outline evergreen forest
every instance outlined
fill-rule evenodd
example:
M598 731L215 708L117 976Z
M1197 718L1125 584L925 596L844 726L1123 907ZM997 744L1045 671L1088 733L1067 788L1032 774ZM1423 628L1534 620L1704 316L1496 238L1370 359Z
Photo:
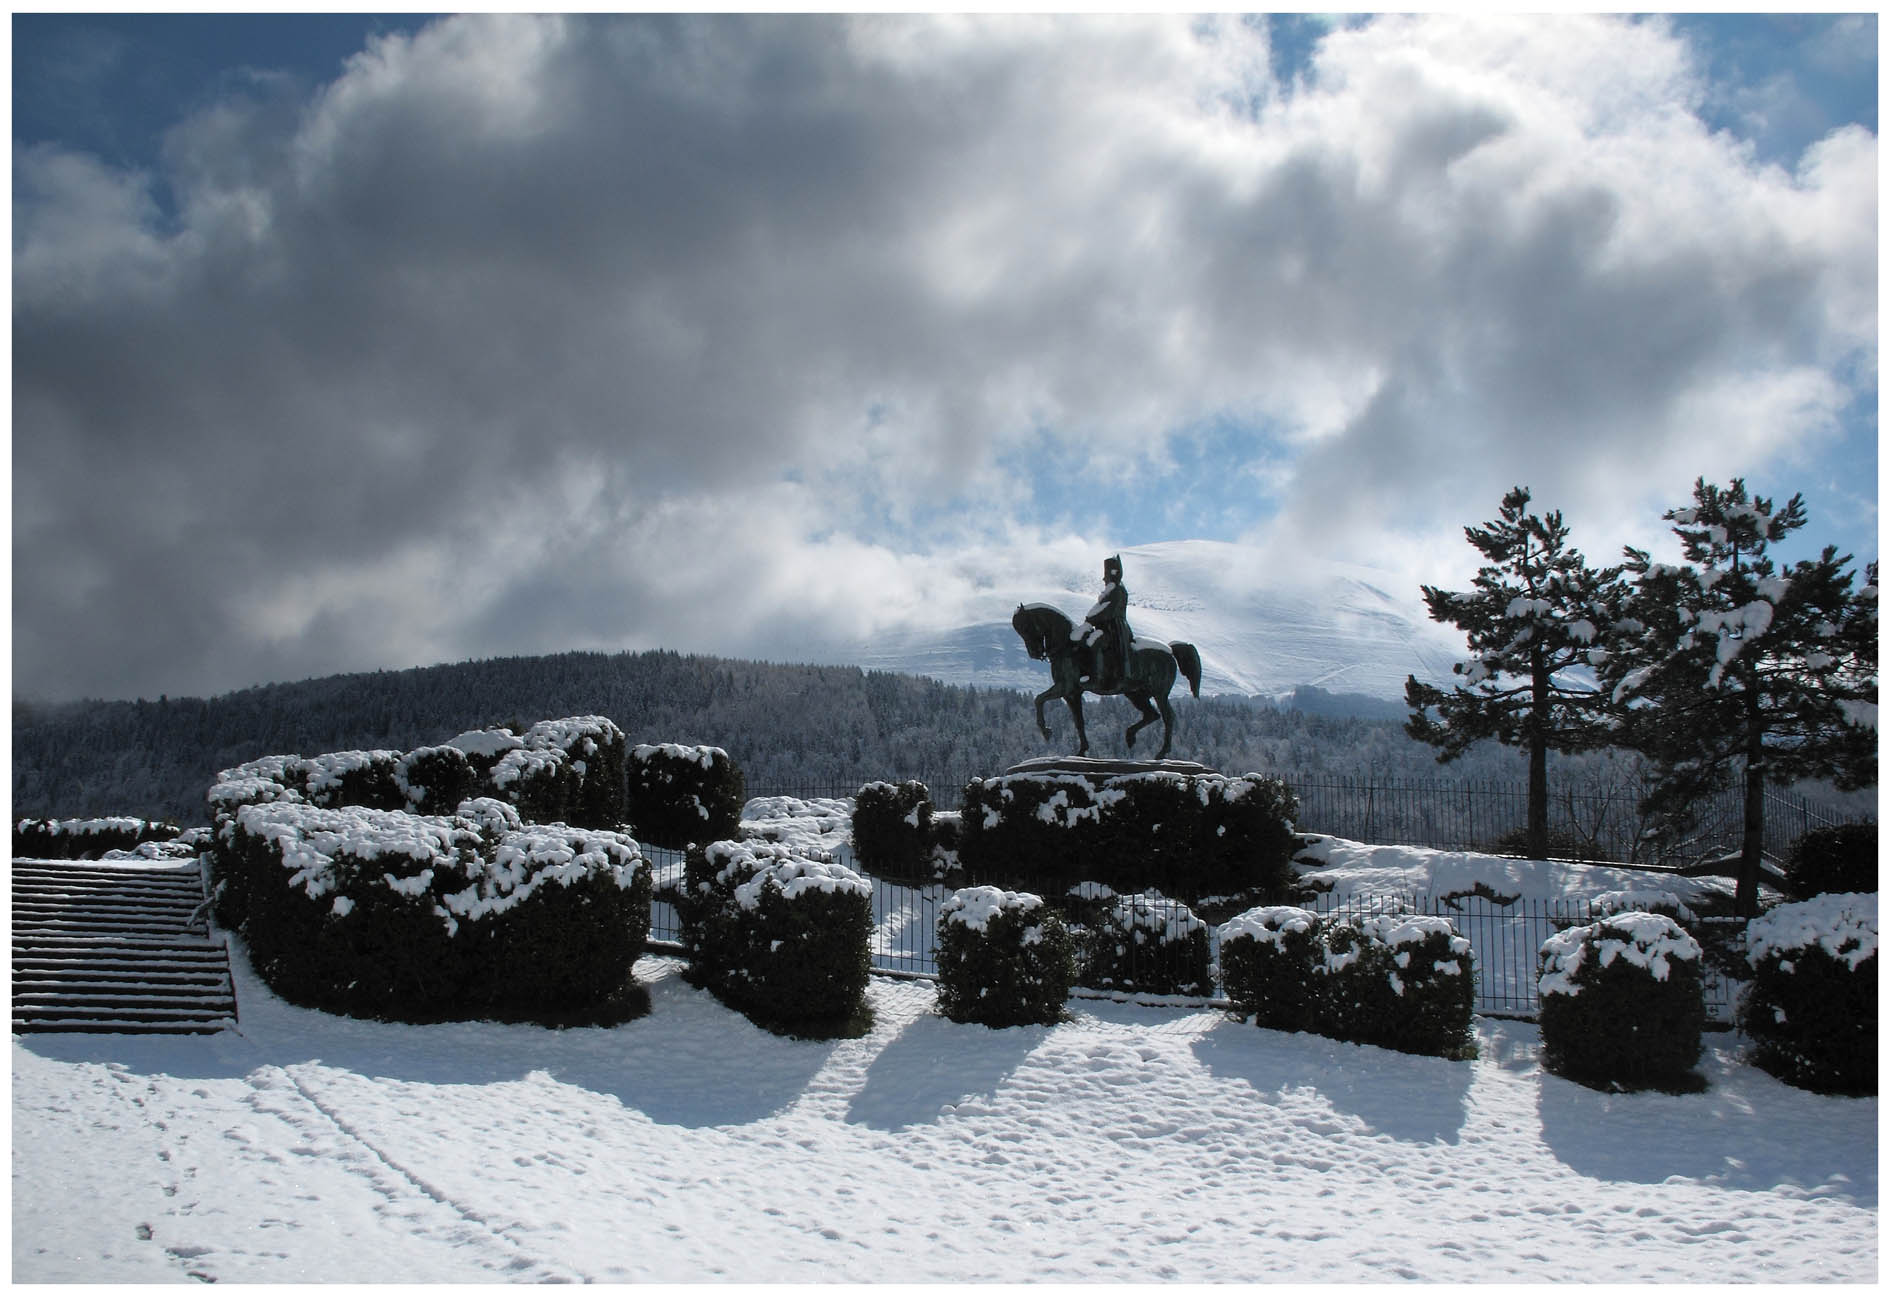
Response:
M636 743L670 742L722 746L742 768L751 794L848 795L866 780L918 778L943 791L1029 758L1071 752L1075 735L1062 703L1046 706L1052 740L1037 733L1029 694L841 666L782 665L651 651L502 658L265 685L215 697L13 705L13 818L135 815L188 825L206 821L204 796L218 771L267 754L411 748L439 743L469 729L585 714L607 715ZM1173 756L1225 771L1370 773L1384 778L1439 778L1435 751L1403 734L1397 704L1304 691L1282 702L1238 697L1178 698ZM1085 701L1094 756L1124 756L1120 732L1135 715L1127 702L1117 698ZM1490 742L1452 763L1447 778L1519 779L1517 754ZM1151 732L1136 756L1152 755L1159 741Z

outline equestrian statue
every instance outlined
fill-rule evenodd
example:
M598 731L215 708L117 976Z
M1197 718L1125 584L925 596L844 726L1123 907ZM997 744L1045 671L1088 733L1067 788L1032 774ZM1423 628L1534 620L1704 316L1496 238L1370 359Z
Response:
M1079 742L1078 757L1088 752L1081 698L1083 693L1126 696L1143 715L1126 729L1125 742L1132 748L1138 731L1159 719L1163 722L1163 741L1157 759L1168 754L1175 718L1168 697L1178 675L1184 675L1194 696L1199 697L1201 662L1195 647L1185 642L1161 643L1134 639L1127 620L1127 597L1119 554L1103 561L1104 590L1079 627L1058 609L1046 604L1020 604L1012 621L1032 660L1048 660L1054 684L1035 698L1037 724L1046 739L1052 735L1043 715L1046 701L1062 697L1069 707Z

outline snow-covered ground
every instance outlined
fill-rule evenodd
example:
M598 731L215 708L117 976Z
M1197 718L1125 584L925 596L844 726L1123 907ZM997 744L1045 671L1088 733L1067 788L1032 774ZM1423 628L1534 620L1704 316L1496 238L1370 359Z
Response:
M1017 1281L1870 1281L1878 1274L1877 1102L1794 1091L1743 1061L1736 1034L1708 1034L1701 1095L1603 1095L1542 1072L1532 1024L1479 1019L1476 1062L1422 1058L1245 1025L1209 1008L1076 999L1068 1024L997 1031L942 1019L928 982L873 980L874 1031L859 1040L808 1043L771 1036L684 982L673 959L643 960L653 1013L616 1029L557 1030L478 1023L415 1027L348 1020L283 1004L250 973L236 952L241 1029L211 1037L15 1036L12 1074L13 1280L40 1281ZM1399 867L1385 848L1357 848L1384 869Z
M1402 895L1437 897L1471 893L1480 887L1501 896L1544 902L1578 902L1611 892L1665 891L1684 904L1701 905L1714 895L1730 900L1732 880L1709 876L1697 878L1628 868L1558 861L1540 861L1470 852L1366 844L1323 835L1296 853L1295 864L1302 880L1327 886L1334 898Z

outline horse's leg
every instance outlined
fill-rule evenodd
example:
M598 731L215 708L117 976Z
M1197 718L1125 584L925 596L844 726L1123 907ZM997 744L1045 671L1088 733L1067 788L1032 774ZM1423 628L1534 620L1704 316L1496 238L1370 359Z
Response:
M1081 698L1082 689L1076 688L1067 693L1065 697L1075 726L1079 742L1076 756L1085 756L1088 748Z
M1035 700L1036 720L1043 737L1048 740L1051 736L1051 731L1044 717L1044 704L1049 700L1061 695L1062 686L1054 682L1051 688L1036 696Z
M1129 747L1133 747L1136 734L1142 729L1159 719L1158 711L1151 705L1150 696L1141 686L1124 693L1142 714L1142 719L1130 725L1125 734L1125 741Z
M1157 755L1158 760L1166 756L1170 749L1170 745L1175 718L1172 707L1166 694L1157 697L1164 729L1163 745Z

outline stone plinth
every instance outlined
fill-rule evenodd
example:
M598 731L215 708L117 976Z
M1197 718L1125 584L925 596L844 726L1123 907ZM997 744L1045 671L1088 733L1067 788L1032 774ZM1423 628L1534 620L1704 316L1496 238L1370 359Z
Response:
M1066 756L1033 759L1011 766L1005 775L1076 775L1097 783L1112 778L1127 775L1162 773L1186 776L1212 776L1219 772L1195 762L1170 760L1141 760L1109 759Z

